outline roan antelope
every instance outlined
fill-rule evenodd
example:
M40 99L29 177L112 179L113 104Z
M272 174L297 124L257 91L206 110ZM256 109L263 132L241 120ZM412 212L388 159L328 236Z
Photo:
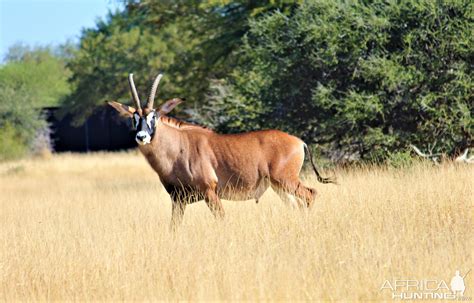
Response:
M220 198L231 200L259 199L270 185L285 202L304 208L310 207L316 198L316 189L304 186L298 177L303 164L306 149L318 181L322 183L335 183L332 179L321 177L313 162L310 151L305 143L298 138L277 130L266 130L237 134L222 135L200 126L187 123L165 116L183 100L177 98L166 101L158 110L153 105L157 88L162 76L160 73L154 82L146 105L143 109L133 80L133 73L128 77L131 92L136 108L113 101L107 103L122 114L131 118L139 148L151 166L157 173L161 181L172 200L172 227L181 223L186 204L204 199L215 217L224 217L224 211Z

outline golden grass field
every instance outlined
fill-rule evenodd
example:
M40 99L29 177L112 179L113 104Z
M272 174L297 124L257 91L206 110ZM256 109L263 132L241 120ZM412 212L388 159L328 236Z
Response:
M379 289L385 280L394 278L443 279L449 282L457 268L463 272L473 268L473 166L446 164L439 167L421 163L406 169L370 168L337 171L339 186L318 184L309 172L305 182L318 189L320 194L314 208L307 213L289 209L270 189L257 205L254 201L224 203L226 218L220 222L213 218L205 203L199 202L187 207L183 224L174 235L168 228L171 210L170 201L155 174L140 154L130 153L69 154L55 155L48 159L32 159L0 164L0 301L27 300L184 300L349 300L366 301L391 300L390 294ZM466 279L466 294L472 297L474 276L472 271Z

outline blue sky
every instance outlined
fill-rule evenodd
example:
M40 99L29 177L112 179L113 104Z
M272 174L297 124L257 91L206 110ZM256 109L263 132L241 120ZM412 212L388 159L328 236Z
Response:
M102 18L106 16L109 9L114 10L120 6L121 1L117 0L0 0L0 61L2 61L6 52L11 45L17 42L22 42L29 45L33 45L59 44L68 40L78 41L82 28L87 27L93 27L98 17Z

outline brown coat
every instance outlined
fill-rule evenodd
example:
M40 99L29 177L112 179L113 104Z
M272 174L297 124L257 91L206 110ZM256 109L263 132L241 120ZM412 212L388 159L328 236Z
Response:
M298 176L304 160L304 144L300 139L277 130L270 130L228 135L222 135L201 127L180 124L177 120L166 117L160 117L156 126L156 133L150 144L138 146L152 167L158 174L163 185L167 188L188 186L194 191L202 193L208 188L215 188L219 197L230 200L237 200L258 199L272 183L274 188L298 186L299 182Z
M142 109L133 81L133 74L129 74L130 89L137 108L130 107L113 101L107 103L123 114L130 117L137 131L136 138L139 148L157 174L172 200L172 227L181 222L186 204L199 200L204 199L215 216L223 218L224 212L220 198L235 200L259 199L270 185L284 201L300 207L310 207L316 198L316 191L303 185L299 178L304 159L304 148L309 154L309 158L319 181L323 183L329 183L334 181L320 176L312 160L309 149L302 140L278 130L265 130L238 134L222 135L202 127L186 123L166 116L174 107L181 103L181 99L171 99L164 103L159 109L155 110L152 103L162 75L158 76L153 84L147 106Z

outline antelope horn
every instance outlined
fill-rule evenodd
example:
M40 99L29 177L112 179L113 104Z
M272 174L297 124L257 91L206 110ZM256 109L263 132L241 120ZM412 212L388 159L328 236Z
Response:
M147 102L146 108L151 109L149 110L153 109L153 105L157 89L161 79L163 76L163 74L159 74L156 78L151 88L150 94L148 100L148 104Z
M128 78L129 82L129 84L132 95L133 98L138 111L141 111L141 104L134 82L133 77L133 73L130 73Z

